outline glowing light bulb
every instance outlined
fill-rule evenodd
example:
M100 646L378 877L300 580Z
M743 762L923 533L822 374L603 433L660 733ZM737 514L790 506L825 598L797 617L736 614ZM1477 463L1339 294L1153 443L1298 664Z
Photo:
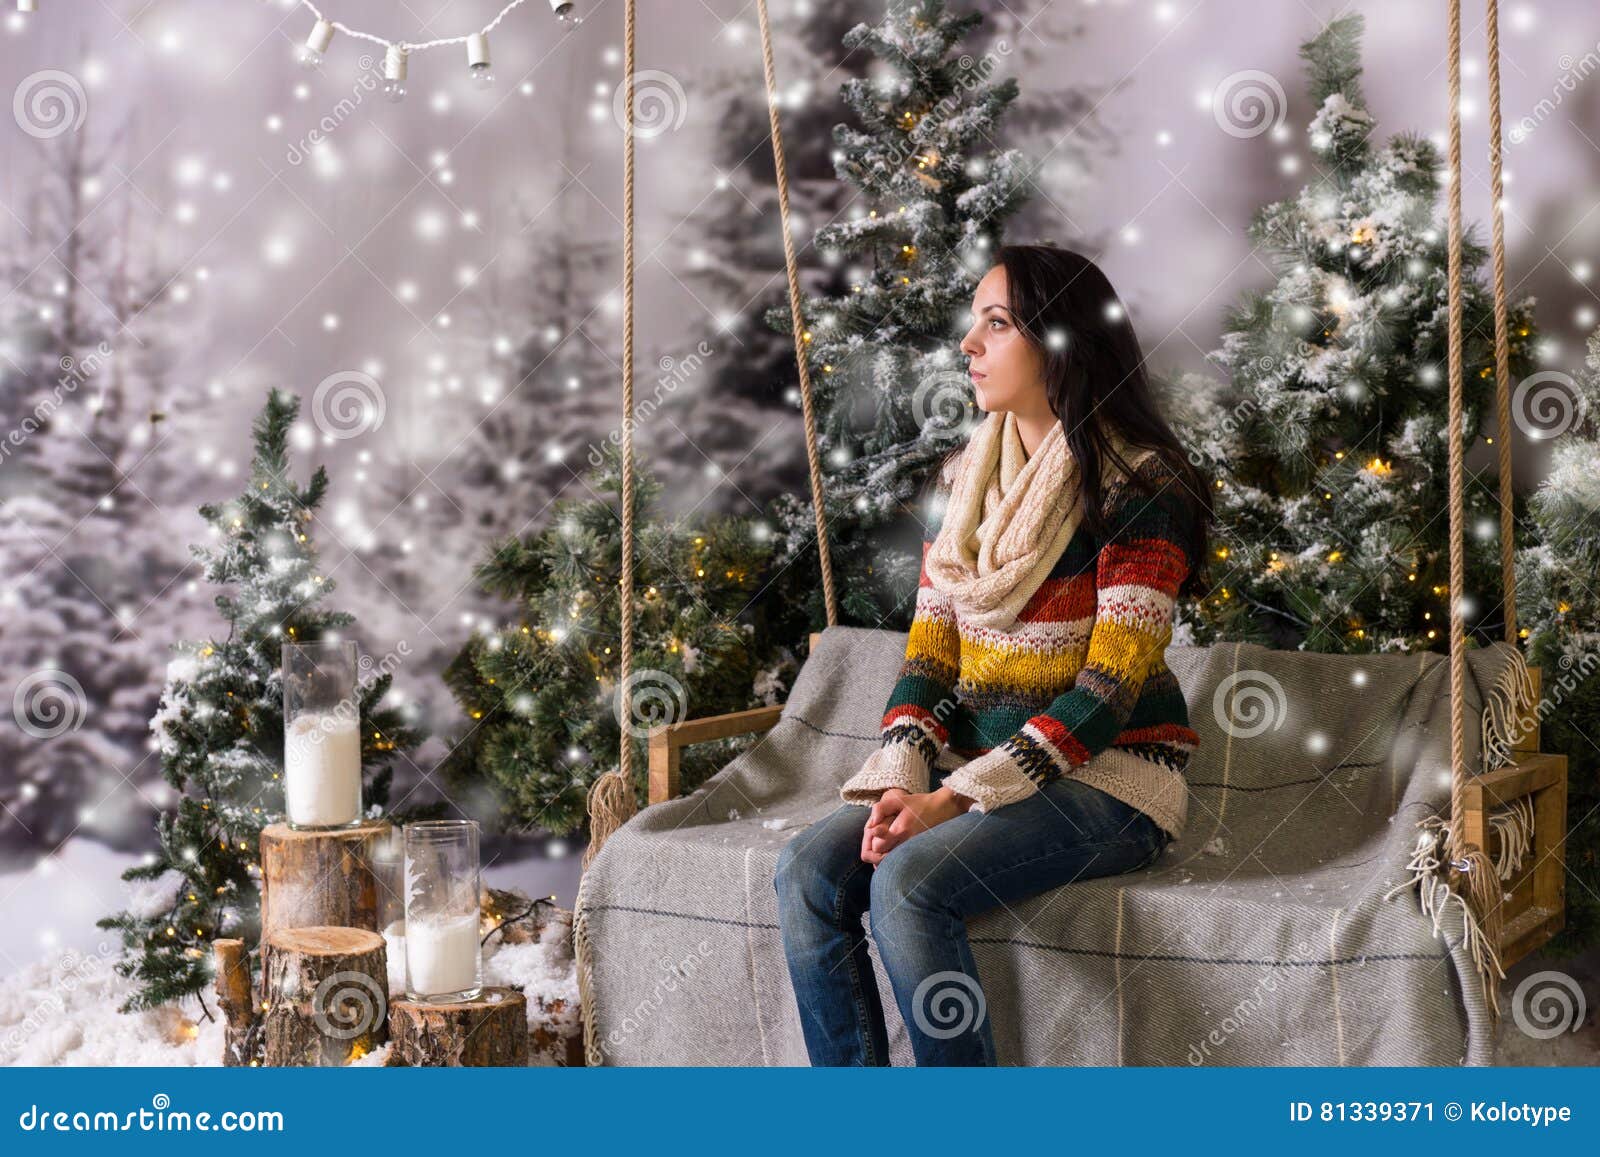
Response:
M317 19L305 42L301 47L299 53L300 63L305 67L313 69L320 68L328 48L333 38L335 29L331 23L324 19Z
M577 15L575 4L570 0L550 0L550 4L554 14L561 22L574 27L582 23L582 18Z
M476 33L467 37L466 44L470 78L477 87L487 87L493 83L493 77L487 37L485 33Z
M404 99L406 92L407 61L408 54L405 48L399 45L388 45L384 65L385 84L383 90L385 98L391 102L398 102Z

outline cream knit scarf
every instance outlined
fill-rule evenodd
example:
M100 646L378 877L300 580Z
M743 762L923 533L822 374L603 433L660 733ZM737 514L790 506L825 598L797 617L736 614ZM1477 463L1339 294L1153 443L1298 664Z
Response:
M1013 412L991 412L973 434L960 457L943 521L925 563L933 587L950 596L961 616L982 627L1009 630L1056 563L1083 518L1078 465L1067 444L1061 422L1055 422L1031 456L1026 453ZM1134 467L1156 451L1134 451L1113 432L1113 448ZM1106 484L1121 476L1121 469L1107 459L1101 470Z

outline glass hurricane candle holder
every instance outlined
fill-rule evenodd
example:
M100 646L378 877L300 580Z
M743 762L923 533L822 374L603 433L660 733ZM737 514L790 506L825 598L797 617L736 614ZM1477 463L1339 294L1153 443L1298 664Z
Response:
M479 828L477 822L465 820L420 821L405 825L405 927L406 995L411 1000L438 1004L475 1000L482 992L482 962L480 944Z
M357 655L354 641L285 644L282 649L282 673L285 729L284 786L287 820L292 829L323 830L356 826L362 819L360 711L356 685Z
M384 834L374 839L369 847L369 863L377 891L377 925L386 943L389 991L397 997L405 992L405 915L404 836L402 827L390 826Z

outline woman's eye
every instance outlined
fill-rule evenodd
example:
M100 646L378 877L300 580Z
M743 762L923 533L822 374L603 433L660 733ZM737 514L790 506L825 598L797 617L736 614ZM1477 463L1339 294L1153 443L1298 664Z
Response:
M989 320L991 328L1002 328L1006 325L1004 321L998 318Z

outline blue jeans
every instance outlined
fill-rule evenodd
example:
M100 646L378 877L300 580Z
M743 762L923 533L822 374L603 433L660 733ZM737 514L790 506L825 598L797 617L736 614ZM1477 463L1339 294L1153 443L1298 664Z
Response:
M868 807L846 803L793 838L782 850L775 877L782 939L810 1061L815 1066L888 1066L887 1028L861 919L870 908L871 935L886 971L918 1065L996 1065L988 1013L964 922L972 916L1078 880L1136 870L1154 864L1171 838L1147 815L1081 780L1057 779L1027 798L987 813L967 812L895 846L875 867L859 859Z

